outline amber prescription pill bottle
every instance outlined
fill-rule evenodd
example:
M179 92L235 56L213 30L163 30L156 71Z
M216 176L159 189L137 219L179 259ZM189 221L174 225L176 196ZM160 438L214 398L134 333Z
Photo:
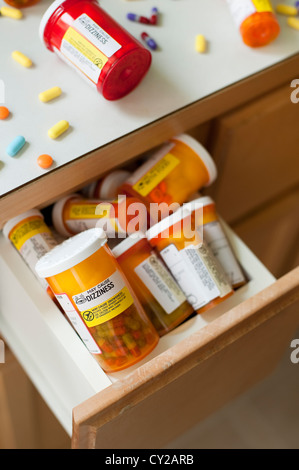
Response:
M43 16L40 25L40 36L43 42L50 51L55 52L66 62L75 69L108 100L115 100L124 96L136 87L145 75L151 65L151 53L100 7L96 0L56 0L50 6Z
M216 179L217 173L216 167L211 157L205 148L191 136L184 134L172 138L155 152L143 165L136 170L120 188L120 193L141 198L148 206L152 203L165 203L169 205L176 202L180 205L187 201L190 196L201 188L209 185ZM154 220L155 218L151 209L151 215ZM164 215L163 209L161 210L162 218Z
M196 199L189 203L184 205L184 207L190 209L193 215L197 207L202 211L203 239L209 247L223 268L233 288L238 288L246 283L246 279L232 249L224 231L218 216L215 203L209 196L205 196Z
M275 15L270 0L226 0L232 15L239 30L245 44L251 47L257 47L264 46L276 39L280 32L280 27L277 19Z
M58 301L84 343L104 370L109 373L126 368L138 362L154 349L159 340L159 336L140 305L117 262L107 245L107 239L103 230L99 228L94 228L83 232L68 239L40 259L36 266L37 273L49 283Z
M86 199L78 194L71 194L61 199L54 204L52 212L52 216L53 224L58 233L67 237L74 235L87 229L97 227L102 228L106 232L107 236L113 238L118 236L125 237L128 232L134 232L138 229L146 230L150 221L148 213L143 204L136 198L121 196L115 201L104 201L92 199ZM136 209L138 214L136 216Z
M3 227L3 234L14 246L20 254L28 266L50 296L53 299L53 294L47 282L36 275L35 266L39 259L57 245L57 243L51 232L50 228L46 225L42 213L36 209L32 209L9 220Z
M157 255L148 242L144 233L140 232L136 232L128 237L117 245L112 251L135 292L143 307L161 337L162 336L180 324L194 312L193 309L187 301L185 296L171 274L165 266L163 262Z
M4 0L5 2L15 8L21 9L27 7L32 6L40 2L40 0Z
M122 183L127 179L128 179L131 173L125 170L115 170L99 180L94 182L83 188L82 194L88 198L92 198L106 200L110 200L116 198L119 194L118 190Z
M190 211L183 206L174 213L151 227L147 232L147 237L152 247L157 249L165 263L171 272L184 293L188 301L197 313L201 313L209 309L233 294L233 290L221 266L214 256L209 248L200 237L198 232L194 224L194 219Z

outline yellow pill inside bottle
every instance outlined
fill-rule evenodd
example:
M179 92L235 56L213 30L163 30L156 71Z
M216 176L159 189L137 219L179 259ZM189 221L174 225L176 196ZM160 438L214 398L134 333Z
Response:
M39 93L39 100L43 102L47 102L52 100L60 96L62 92L61 88L57 86L56 86Z
M64 120L62 120L58 122L52 127L48 130L48 135L51 139L55 139L57 138L65 132L66 132L69 127L69 125L68 121Z
M12 58L21 65L27 68L31 67L32 66L32 62L31 59L21 52L19 51L13 51L12 54Z

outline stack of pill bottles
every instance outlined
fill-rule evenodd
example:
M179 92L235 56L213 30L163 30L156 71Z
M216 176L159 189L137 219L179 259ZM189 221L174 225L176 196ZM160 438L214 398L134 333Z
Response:
M274 13L270 0L226 0L229 8L242 37L243 41L247 46L256 47L266 46L277 38L280 32L280 27L277 19Z
M122 370L138 362L150 353L155 347L159 340L159 336L142 307L111 251L107 245L107 238L102 228L93 228L82 232L66 240L41 258L35 268L38 275L47 281L61 306L80 337L105 372L110 373Z
M217 170L212 158L204 147L190 135L182 134L172 138L161 147L122 184L119 189L119 193L132 197L136 197L142 200L150 210L151 204L160 204L161 217L159 214L158 218L163 218L165 214L168 214L168 206L175 204L181 205L186 202L191 195L202 187L210 185L215 181L217 174ZM153 221L159 221L152 216Z
M162 336L180 324L193 313L193 309L187 300L184 294L162 261L149 244L144 233L140 232L133 233L111 250L131 284L144 309L154 325L160 336Z
M140 82L146 74L151 64L151 53L119 24L102 9L96 0L55 0L44 14L41 21L39 31L42 42L51 52L55 52L59 57L71 66L108 100L117 100L131 92Z
M223 268L214 256L206 243L200 236L190 210L183 206L172 214L151 227L146 234L148 240L152 247L157 250L184 293L188 301L197 313L202 313L224 300L233 294L233 290L229 280L226 275Z

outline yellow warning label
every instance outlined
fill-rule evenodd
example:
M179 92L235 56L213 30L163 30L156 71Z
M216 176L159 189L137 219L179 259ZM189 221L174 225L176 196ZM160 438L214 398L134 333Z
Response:
M73 204L70 209L70 218L75 219L91 219L95 218L96 219L109 217L112 206L111 204L106 204L100 203L101 210L97 207L100 205L96 203L94 204L83 204L77 203L79 204Z
M36 235L42 233L51 233L50 229L46 225L42 219L37 219L35 220L29 220L16 227L11 233L9 238L16 248L20 250L21 248L27 240Z
M160 160L139 180L134 184L133 189L137 192L142 196L146 196L167 176L180 162L180 160L172 154L168 153Z
M133 299L127 287L123 287L119 292L109 299L98 305L87 310L80 312L85 323L89 327L93 327L101 324L115 317L123 312L133 304Z
M269 0L252 0L252 2L254 5L258 13L259 12L273 12L273 9Z

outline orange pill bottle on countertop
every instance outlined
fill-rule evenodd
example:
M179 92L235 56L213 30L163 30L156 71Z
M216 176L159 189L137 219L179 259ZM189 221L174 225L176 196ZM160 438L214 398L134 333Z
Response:
M211 157L205 148L191 136L183 134L172 138L159 149L142 165L128 179L119 189L119 193L141 198L148 207L153 203L158 203L161 207L161 217L169 215L168 206L174 203L182 204L187 201L190 196L201 188L209 185L216 179L217 173L216 167ZM151 215L154 220L155 218L151 209Z
M46 281L36 276L35 265L39 259L57 245L57 241L53 236L51 231L44 221L44 217L40 211L36 209L32 209L9 220L3 227L3 234L13 245L17 250L33 273L38 279L51 298L54 298L53 294Z
M264 46L276 39L280 32L280 27L269 0L226 0L230 9L232 15L240 31L243 40L245 44L251 47L257 47Z
M40 0L4 0L6 3L15 8L21 9L27 7L32 6L40 2Z
M52 212L52 216L53 224L58 233L67 237L71 236L84 230L96 227L103 228L107 236L113 238L120 237L124 238L127 233L131 233L137 230L146 230L150 222L149 214L145 206L139 199L131 197L121 196L116 200L112 201L104 201L93 199L85 199L78 194L71 194L61 199L55 203Z
M146 234L151 246L157 249L168 268L186 296L187 299L197 313L201 313L211 308L233 294L233 289L222 267L216 259L209 248L204 242L200 236L194 223L194 218L189 210L184 207L182 207L171 215L150 228Z
M195 199L191 202L183 205L184 207L191 210L192 216L195 216L195 210L202 210L202 227L200 227L203 239L223 268L233 288L238 288L246 283L246 278L236 258L232 248L225 234L218 216L215 203L212 198L206 196Z
M36 270L39 276L46 279L77 333L103 369L107 372L112 372L124 369L138 362L151 352L158 343L159 336L143 310L122 271L107 245L107 239L103 230L99 228L94 228L83 232L67 240L40 259L36 266Z
M138 232L129 236L115 247L112 251L135 292L143 307L161 337L181 323L194 312L182 291L162 261L157 255L147 240L145 234Z

